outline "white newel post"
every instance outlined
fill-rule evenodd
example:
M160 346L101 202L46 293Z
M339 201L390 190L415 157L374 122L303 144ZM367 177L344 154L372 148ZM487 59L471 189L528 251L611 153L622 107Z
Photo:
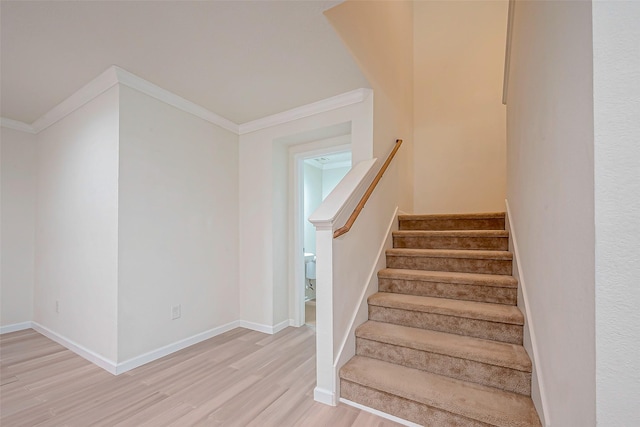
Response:
M335 376L333 370L334 339L333 316L333 222L328 221L314 223L316 230L316 254L317 258L316 265L317 284L316 289L316 335L317 357L317 383L314 392L314 399L319 402L334 406L337 400L335 394Z
M373 178L373 168L377 161L375 158L357 163L338 184L313 214L309 217L309 221L316 227L316 325L317 383L314 392L314 399L319 402L333 406L337 405L338 393L337 375L335 363L336 351L334 321L334 276L341 273L334 270L334 262L333 258L334 242L333 234L336 224L343 225Z

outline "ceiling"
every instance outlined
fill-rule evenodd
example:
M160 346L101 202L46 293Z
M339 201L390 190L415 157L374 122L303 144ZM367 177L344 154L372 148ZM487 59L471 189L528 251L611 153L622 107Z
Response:
M338 167L351 167L352 155L351 151L343 151L345 152L340 152L328 154L323 155L319 157L310 159L305 159L304 162L309 165L313 166L320 169L330 169Z
M0 116L30 124L112 65L116 65L236 123L241 124L362 87L370 86L321 12L341 1L94 1L2 1L0 5Z

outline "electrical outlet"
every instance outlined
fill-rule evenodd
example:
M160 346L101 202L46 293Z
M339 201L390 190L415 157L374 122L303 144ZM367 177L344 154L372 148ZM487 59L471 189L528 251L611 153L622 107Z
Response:
M55 312L58 313L60 312L60 307L59 300L56 300L55 303Z
M171 311L171 319L173 320L177 319L181 317L181 305L175 305L177 306L172 306Z

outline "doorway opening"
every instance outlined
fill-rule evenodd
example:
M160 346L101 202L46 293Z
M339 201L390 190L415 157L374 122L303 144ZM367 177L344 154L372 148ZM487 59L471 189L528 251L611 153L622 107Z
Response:
M315 327L316 322L316 307L315 303L316 295L316 240L315 227L307 220L310 216L320 205L347 173L350 169L352 164L352 154L350 149L344 150L328 152L321 154L310 154L311 157L301 158L302 166L302 181L303 185L302 198L303 202L302 217L304 265L304 323L311 327Z

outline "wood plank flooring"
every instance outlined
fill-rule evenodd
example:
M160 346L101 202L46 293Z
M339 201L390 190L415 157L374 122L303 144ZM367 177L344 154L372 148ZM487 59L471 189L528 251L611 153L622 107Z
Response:
M3 427L24 426L250 426L392 427L398 424L345 405L330 407L313 401L315 382L315 333L308 327L288 328L277 334L269 335L238 328L118 376L114 376L33 330L20 331L0 336L0 423Z

